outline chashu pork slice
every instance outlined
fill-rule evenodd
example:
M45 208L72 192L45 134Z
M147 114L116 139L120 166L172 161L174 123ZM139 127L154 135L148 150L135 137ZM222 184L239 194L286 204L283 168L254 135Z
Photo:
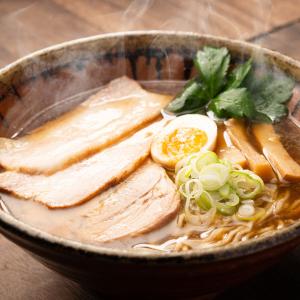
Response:
M151 93L146 91L136 82L126 77L122 77L111 82L104 88L73 110L52 121L47 123L26 136L16 139L0 138L0 165L9 170L13 170L33 174L51 174L95 153L114 143L123 137L137 130L142 127L148 122L152 121L159 116L161 110L170 100L170 96Z
M57 172L49 176L41 175L33 175L11 171L0 173L0 189L10 192L22 198L35 200L44 204L50 208L59 208L75 206L90 199L100 192L112 185L116 184L126 177L137 168L149 155L151 142L154 134L161 130L165 123L165 120L154 123L139 131L125 140L65 169Z
M159 228L173 219L176 215L180 206L180 198L176 190L176 186L170 179L163 168L149 160L125 180L119 184L111 188L95 198L93 200L97 205L89 209L79 217L73 220L69 220L63 227L75 232L77 237L84 241L99 242L107 242L135 236L152 231Z

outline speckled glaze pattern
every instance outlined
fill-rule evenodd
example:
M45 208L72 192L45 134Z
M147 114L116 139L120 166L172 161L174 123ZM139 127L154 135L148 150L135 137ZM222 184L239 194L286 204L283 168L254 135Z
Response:
M0 136L10 136L34 115L61 100L100 86L119 76L126 75L138 80L186 80L194 76L193 57L196 51L204 45L226 46L235 60L243 60L251 55L283 70L299 81L300 77L300 63L283 55L244 42L191 33L151 31L102 35L69 42L39 51L20 60L0 70ZM139 295L146 292L148 296L166 295L180 298L190 296L196 296L216 292L247 278L270 265L287 251L300 243L300 222L278 232L272 236L249 241L233 246L182 253L155 253L146 255L128 250L107 249L59 238L33 228L17 220L0 210L0 231L8 238L27 250L45 265L74 280L97 290L106 295ZM290 112L295 119L300 120L300 103L297 98L289 106Z

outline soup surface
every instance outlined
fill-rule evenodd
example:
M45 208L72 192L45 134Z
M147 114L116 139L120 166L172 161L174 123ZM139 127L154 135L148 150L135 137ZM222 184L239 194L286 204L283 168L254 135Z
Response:
M168 115L160 116L159 112L173 97L159 95L176 95L182 88L185 82L177 81L140 82L145 89L157 94L151 94L142 90L142 96L133 95L134 100L128 99L128 91L110 102L105 103L105 109L117 115L116 100L118 107L126 107L126 118L120 126L127 126L128 130L121 132L118 124L100 125L95 136L86 128L81 132L85 123L83 114L81 119L82 125L75 127L79 134L68 135L68 125L59 134L53 133L52 140L60 144L75 141L79 135L80 155L74 160L74 146L65 148L63 154L55 162L55 170L42 156L32 156L33 165L29 158L22 162L25 168L17 166L22 155L17 148L14 161L0 157L12 166L0 176L1 198L11 214L16 218L41 230L69 239L107 247L134 248L138 251L181 251L200 248L221 246L271 234L275 231L294 223L300 216L300 186L297 180L277 180L278 176L274 170L274 164L269 165L270 158L263 152L251 127L244 123L252 149L246 149L244 145L237 146L232 135L238 135L236 124L217 122L216 130L204 120L203 126L196 120L181 121L179 125L167 127L173 122ZM196 202L187 207L187 197L180 195L177 173L187 166L178 164L192 153L216 153L221 161L229 161L234 166L231 173L251 167L252 150L259 154L258 159L262 161L260 166L257 161L253 162L260 177L264 179L264 187L256 196L239 199L239 206L235 207L233 213L220 209L212 215L210 207L198 214L204 207L194 207ZM283 145L295 163L300 163L300 130L288 117L273 126ZM14 135L16 141L23 140L42 129L32 132L32 123L36 127L42 125L50 117L57 117L57 111L65 111L64 106L72 107L78 104L79 95L62 101L40 113ZM104 146L99 147L94 144L103 134L112 137ZM36 136L37 142L34 146L47 148L47 136L42 135L43 142ZM87 114L88 128L99 121L97 116L93 119ZM41 171L25 170L27 165L46 169L45 174ZM95 147L88 154L84 155L84 144ZM142 121L141 114L151 112L152 117ZM138 103L136 111L130 109L128 102ZM67 151L72 152L72 160L65 159ZM153 155L153 144L160 146ZM228 202L219 201L221 205L226 204L225 209L228 209ZM211 173L206 185L212 184ZM252 207L264 213L251 212ZM146 96L148 103L141 102ZM202 149L205 144L210 145L206 149ZM132 118L137 122L130 125ZM158 108L158 113L155 112L155 104ZM191 191L198 188L193 185ZM70 139L64 140L65 134ZM230 199L232 206L235 199ZM193 176L191 184L196 180ZM240 212L242 217L236 217ZM56 144L52 143L52 150Z

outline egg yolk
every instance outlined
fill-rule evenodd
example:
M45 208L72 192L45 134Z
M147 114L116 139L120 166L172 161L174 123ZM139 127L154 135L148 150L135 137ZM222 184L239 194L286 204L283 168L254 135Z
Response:
M196 128L178 128L168 135L165 138L162 145L162 149L164 154L175 157L179 160L186 155L192 153L200 151L202 147L206 144L207 140L207 136L204 131Z

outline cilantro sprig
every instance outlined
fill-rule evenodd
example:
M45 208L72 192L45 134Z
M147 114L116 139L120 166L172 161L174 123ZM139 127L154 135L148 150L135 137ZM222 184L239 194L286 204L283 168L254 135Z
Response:
M165 108L166 111L179 115L190 113L211 113L218 118L243 118L258 122L275 122L279 120L287 114L287 109L286 104L292 96L292 92L295 84L294 80L279 70L274 70L266 66L263 69L254 67L251 58L245 62L232 68L230 64L231 57L227 49L223 47L222 48L204 47L203 50L198 51L194 63L199 74L187 83L182 92L176 96L174 100Z

